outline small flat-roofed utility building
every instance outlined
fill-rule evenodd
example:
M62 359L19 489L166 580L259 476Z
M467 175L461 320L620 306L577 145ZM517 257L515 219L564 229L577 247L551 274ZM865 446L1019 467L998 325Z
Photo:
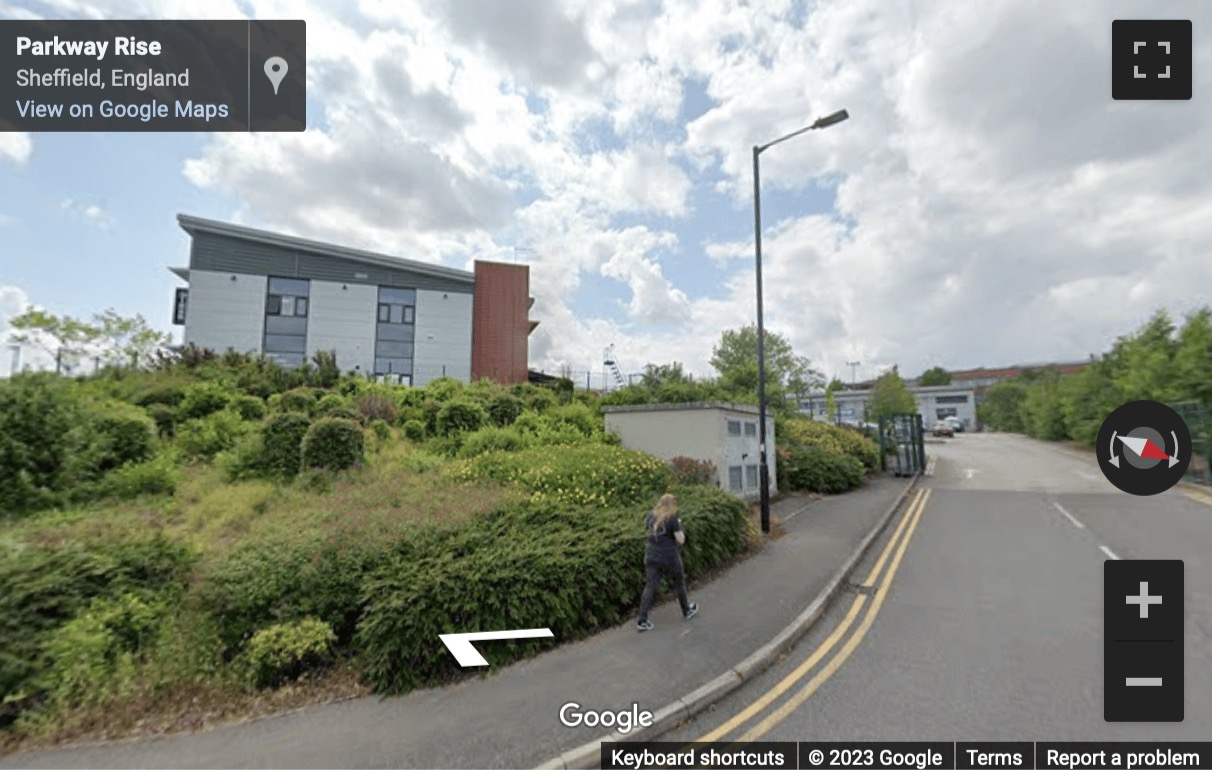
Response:
M760 497L759 410L754 406L721 402L678 403L603 407L607 430L618 436L627 448L642 451L667 461L680 457L712 462L717 470L716 485L749 500ZM767 459L771 494L777 494L774 421L767 415Z

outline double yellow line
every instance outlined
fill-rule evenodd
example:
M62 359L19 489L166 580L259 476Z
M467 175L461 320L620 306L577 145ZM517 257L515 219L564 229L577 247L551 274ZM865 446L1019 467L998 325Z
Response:
M862 585L873 585L891 556L891 562L876 590L874 598L858 626L828 663L797 692L735 740L752 741L760 739L815 693L845 662L865 637L886 598L908 544L920 519L932 490L920 490L907 509L892 537ZM695 740L699 742L718 741L749 723L807 675L846 635L868 601L868 597L860 594L856 597L842 622L802 664L758 699L717 728Z

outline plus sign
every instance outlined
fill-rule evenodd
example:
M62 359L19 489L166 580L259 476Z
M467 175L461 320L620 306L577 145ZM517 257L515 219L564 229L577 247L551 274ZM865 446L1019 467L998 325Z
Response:
M1140 612L1139 617L1142 619L1148 619L1148 607L1152 604L1162 604L1162 599L1161 595L1153 596L1148 595L1148 582L1140 582L1140 595L1136 596L1128 596L1126 600L1127 604L1138 604Z

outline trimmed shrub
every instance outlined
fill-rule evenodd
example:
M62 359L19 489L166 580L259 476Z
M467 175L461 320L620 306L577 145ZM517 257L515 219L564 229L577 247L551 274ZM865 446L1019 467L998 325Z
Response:
M303 468L338 471L360 466L364 462L365 444L361 428L355 423L349 420L330 418L324 418L312 424L303 440L302 449Z
M282 393L278 403L280 410L310 414L316 405L316 399L312 389L305 388L296 388Z
M201 382L190 386L185 389L183 398L177 408L177 420L182 421L202 418L225 409L233 399L235 394L218 383L212 382Z
M441 435L447 435L457 432L468 432L477 430L483 426L487 420L487 414L481 406L473 401L462 399L448 402L438 413L436 420L436 434Z
M334 419L346 420L358 422L360 418L354 409L346 407L339 407L331 410L326 416L327 418Z
M438 433L438 423L437 418L443 407L443 403L433 400L427 400L422 403L422 412L427 434L432 435Z
M423 441L425 436L425 424L419 420L413 419L404 423L403 427L404 433L406 438L415 443Z
M457 453L463 457L474 457L490 451L498 451L513 452L527 448L530 444L528 439L518 431L508 427L487 426L466 435Z
M455 531L435 534L429 545L416 544L393 556L366 581L365 610L355 640L371 682L380 693L397 693L419 685L448 681L467 675L441 643L439 635L469 628L550 628L558 640L571 640L612 625L633 614L643 589L644 515L655 498L644 504L596 511L591 515L553 500L508 505ZM680 515L688 531L685 561L690 576L698 575L744 550L746 526L743 501L713 488L701 487L689 490L675 489L681 499ZM540 639L484 646L480 650L491 665L501 665L552 646L554 640ZM421 607L442 607L442 612L418 612Z
M352 400L336 393L327 393L319 399L314 408L313 411L316 416L330 416L331 412L338 409L347 410L351 408Z
M265 417L267 410L265 402L259 397L247 395L239 395L234 398L231 404L231 408L239 414L244 420L251 421L259 421Z
M370 427L376 437L381 441L387 441L391 436L391 429L390 425L387 421L380 419L376 419L371 422Z
M529 397L525 398L527 408L532 409L538 412L544 412L558 405L558 400L555 394L551 391L544 388L538 388Z
M212 458L220 452L233 448L241 437L247 434L251 427L234 412L229 410L212 413L205 418L188 420L177 428L176 444L186 455L197 458Z
M420 421L424 429L425 412L421 406L404 406L399 409L397 417L397 425L403 426L410 421Z
M398 408L394 399L386 393L377 391L371 391L359 397L355 411L363 424L369 424L375 420L382 420L392 424L396 421L398 414Z
M670 462L672 483L680 485L713 484L718 480L718 470L715 464L708 460L698 460L682 456L672 458Z
M424 388L427 398L443 403L453 400L462 394L465 385L459 380L448 377L442 377L430 381Z
M878 445L859 431L851 428L833 425L825 422L794 418L786 421L780 434L777 438L779 444L786 446L802 445L816 447L835 454L850 456L862 463L868 470L873 470L879 466L879 450Z
M75 485L89 482L112 470L127 464L145 461L155 454L156 425L142 409L118 401L109 401L89 405L78 417L78 424L71 434L72 456L68 462L70 484Z
M240 438L232 448L217 455L215 462L223 471L227 480L231 482L264 476L268 473L264 448L264 440L261 431L254 431Z
M133 402L137 406L148 408L154 405L163 405L175 410L185 398L186 390L184 386L173 384L167 384L153 386L136 397Z
M286 681L296 679L304 673L327 664L332 659L332 648L336 641L336 635L327 623L313 618L305 618L298 621L276 624L257 632L248 642L246 658L254 685L258 687L276 686Z
M488 416L493 425L502 427L510 425L519 417L526 406L521 399L509 393L503 393L492 398L487 407Z
M311 425L310 419L303 414L296 412L286 412L273 417L264 428L262 436L265 469L270 473L287 477L293 476L300 471L302 460L302 447L304 439Z
M778 478L781 484L785 484L789 489L830 494L846 492L859 486L865 474L865 468L860 461L850 456L836 453L812 446L790 448L779 454Z

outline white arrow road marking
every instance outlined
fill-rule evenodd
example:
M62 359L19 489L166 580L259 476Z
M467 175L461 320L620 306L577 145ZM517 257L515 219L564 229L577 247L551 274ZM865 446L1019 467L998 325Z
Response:
M478 641L546 637L554 637L553 633L549 628L504 631L461 633L440 635L440 638L462 667L479 666L485 666L489 665L485 658L472 646L471 642Z

